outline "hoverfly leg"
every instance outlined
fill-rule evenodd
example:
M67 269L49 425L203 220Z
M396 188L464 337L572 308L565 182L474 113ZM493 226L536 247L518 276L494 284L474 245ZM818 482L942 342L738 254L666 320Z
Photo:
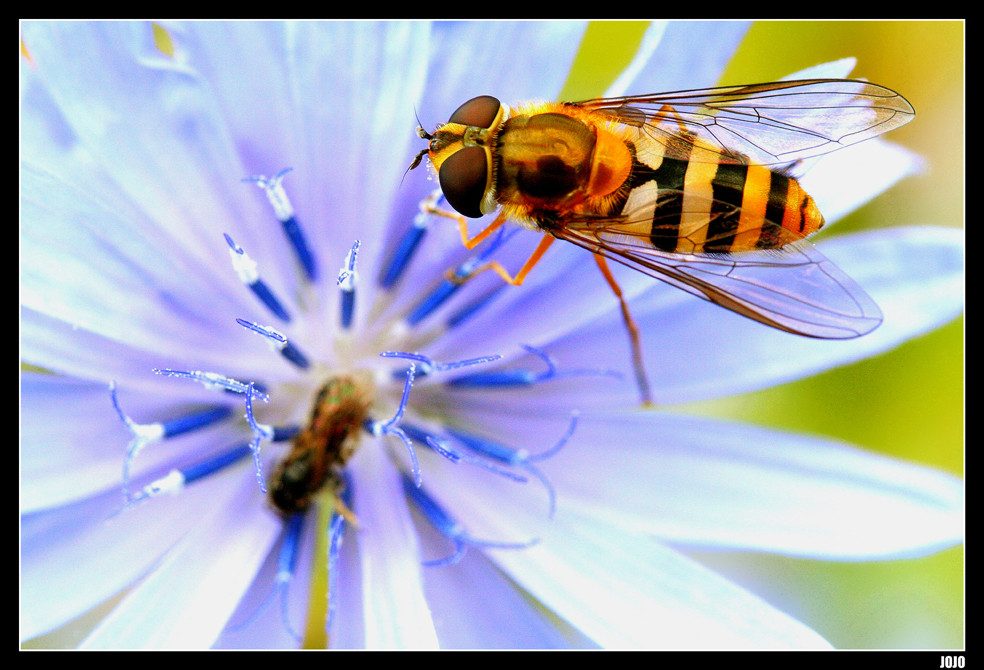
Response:
M643 406L650 406L654 405L644 361L639 329L630 312L620 287L608 267L606 259L602 255L594 254L595 260L605 279L620 303L621 311L629 336L634 370Z
M466 218L456 212L446 210L436 206L437 199L441 194L439 190L421 202L420 209L430 214L446 217L457 222L463 246L470 251L503 225L508 220L504 214L500 213L492 223L472 238L468 238L468 227Z
M668 104L664 104L655 115L656 116L662 119L675 120L678 127L679 132L686 136L690 136L692 133L684 123L674 107Z
M493 270L508 284L515 286L521 285L529 273L541 259L552 243L556 238L549 234L545 234L532 254L516 274L515 276L510 276L507 270L499 263L495 261L491 261L481 266L467 277L470 278L478 274L487 270Z

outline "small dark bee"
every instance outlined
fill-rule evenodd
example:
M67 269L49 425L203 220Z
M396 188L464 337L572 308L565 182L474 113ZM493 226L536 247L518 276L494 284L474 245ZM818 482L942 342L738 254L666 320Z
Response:
M340 469L354 453L369 414L372 396L368 380L346 375L330 378L319 390L307 426L293 438L291 450L275 469L269 485L270 501L279 511L287 515L306 509L311 502L311 497L327 485L338 491L341 487Z

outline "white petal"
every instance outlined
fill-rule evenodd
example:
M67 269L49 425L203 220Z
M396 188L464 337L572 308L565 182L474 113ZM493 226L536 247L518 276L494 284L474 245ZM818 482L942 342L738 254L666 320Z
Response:
M28 638L48 631L83 613L133 585L135 581L146 575L178 541L214 511L230 506L244 506L238 484L249 482L250 506L258 509L258 491L251 467L230 470L188 488L177 497L164 496L149 503L121 511L121 494L117 488L73 505L24 516L22 520L22 592L21 629L23 637ZM214 553L211 560L221 563L222 553Z
M749 549L836 560L880 559L922 555L963 541L964 514L963 483L952 475L855 449L833 441L722 422L647 411L604 414L582 413L572 439L560 452L540 465L556 488L558 510L573 509L629 531L649 533L666 540L720 548ZM556 418L547 423L543 416L470 412L464 415L477 430L523 442L531 452L538 439L549 446ZM528 492L516 491L508 497L522 499ZM504 498L504 485L497 486L497 495Z
M901 146L879 139L873 139L833 152L817 162L803 175L801 182L806 191L815 199L828 225L836 221L890 188L903 178L919 173L926 168L926 161L919 155Z
M206 649L215 642L262 564L281 529L281 521L260 503L255 478L241 477L234 488L235 494L213 506L201 508L198 523L163 559L160 565L135 587L83 643L82 647L89 649Z
M544 530L540 544L521 550L486 550L494 562L547 607L606 649L686 649L825 648L830 646L814 632L712 572L640 534L624 531L608 521L561 511ZM498 500L493 506L473 495L455 497L450 507L467 517L484 516L488 532L503 538L516 533L515 520L522 513L514 498Z
M645 36L639 52L623 74L604 95L611 96L641 94L698 88L717 85L721 73L748 29L749 21L654 21ZM729 85L736 82L722 82Z
M423 590L419 549L415 530L406 506L399 474L381 452L381 444L364 444L351 463L350 472L354 490L353 508L359 520L358 544L362 563L361 567L366 647L372 649L420 649L437 648L438 642Z

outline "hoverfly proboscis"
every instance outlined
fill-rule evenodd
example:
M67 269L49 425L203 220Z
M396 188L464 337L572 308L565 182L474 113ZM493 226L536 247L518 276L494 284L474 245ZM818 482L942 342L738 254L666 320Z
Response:
M555 239L566 240L591 252L619 300L631 340L636 376L644 402L651 401L637 328L605 259L614 260L747 317L780 330L821 339L850 339L869 333L883 321L880 309L864 290L805 239L824 225L823 215L792 173L801 162L879 135L909 122L915 112L900 94L870 82L845 79L807 79L558 103L531 102L509 107L490 95L467 100L431 134L418 126L418 135L429 142L411 164L412 169L427 154L452 212L430 205L430 211L457 220L464 246L473 248L508 220L545 235L531 257L514 276L494 260L475 272L491 268L510 284L519 285ZM497 218L474 237L469 237L466 221L499 210Z

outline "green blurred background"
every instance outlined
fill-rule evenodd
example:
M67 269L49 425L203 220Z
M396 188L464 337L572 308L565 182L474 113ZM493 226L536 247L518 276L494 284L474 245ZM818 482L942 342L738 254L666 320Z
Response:
M859 61L852 76L883 84L904 94L918 112L915 120L889 137L928 158L929 170L904 181L836 224L836 233L867 228L928 224L963 228L964 176L964 23L959 21L766 21L753 24L719 84L738 84L775 80L806 67L853 55ZM963 323L963 319L875 358L778 388L715 401L672 406L666 410L714 416L835 438L872 450L943 469L962 476L964 452ZM692 556L745 586L817 630L838 648L913 649L964 649L964 573L963 546L924 558L860 563L833 563L745 553L690 552ZM590 27L567 88L574 99L596 95L630 57L646 23L596 22Z

